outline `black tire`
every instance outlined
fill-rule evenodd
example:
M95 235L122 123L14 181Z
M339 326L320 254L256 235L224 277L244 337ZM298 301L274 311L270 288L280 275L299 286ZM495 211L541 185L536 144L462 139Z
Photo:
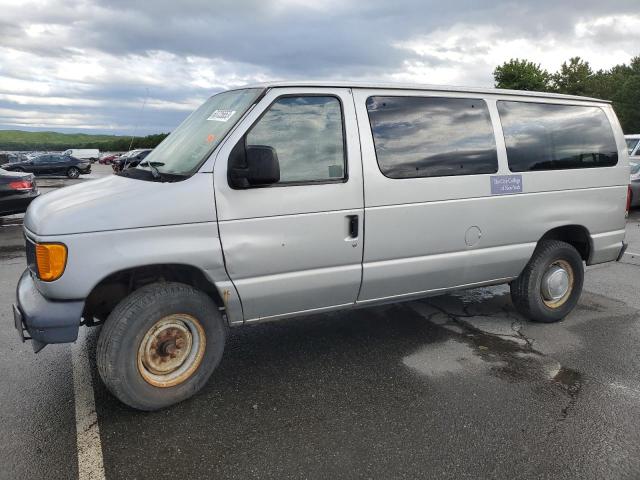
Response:
M76 167L70 167L67 171L67 177L71 179L75 179L79 177L80 175L80 170Z
M576 305L581 294L584 280L584 268L581 256L573 246L565 242L553 240L546 240L539 243L527 265L519 277L510 284L511 297L516 310L522 315L535 322L551 323L561 320L569 314ZM556 265L562 265L569 273L569 289L563 297L554 301L545 298L542 289L542 279L549 268ZM570 266L570 271L565 268Z
M226 327L223 319L214 302L204 293L186 284L166 282L150 284L135 291L120 302L108 317L100 333L97 345L97 365L100 376L111 393L124 403L136 409L150 411L164 408L189 398L203 387L221 360L226 338ZM204 332L205 344L201 359L193 372L179 383L172 386L155 386L145 379L140 362L140 352L142 343L159 323L158 322L173 315L183 315L196 319Z

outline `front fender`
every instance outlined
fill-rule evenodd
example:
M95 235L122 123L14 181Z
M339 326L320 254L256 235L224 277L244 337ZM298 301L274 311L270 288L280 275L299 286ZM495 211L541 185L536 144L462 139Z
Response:
M68 258L64 273L59 279L52 282L37 281L36 286L43 295L54 300L85 299L97 284L110 275L123 270L150 265L169 264L180 264L192 266L199 269L217 288L226 305L230 323L237 323L242 320L242 313L237 293L226 273L220 241L218 235L217 222L195 223L64 235L40 236L26 230L25 234L35 242L62 242L67 246Z

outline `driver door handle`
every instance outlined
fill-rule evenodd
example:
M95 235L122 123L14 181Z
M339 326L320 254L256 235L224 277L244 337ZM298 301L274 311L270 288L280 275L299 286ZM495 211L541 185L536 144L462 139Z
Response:
M347 215L348 223L348 231L349 239L357 239L359 234L359 215Z

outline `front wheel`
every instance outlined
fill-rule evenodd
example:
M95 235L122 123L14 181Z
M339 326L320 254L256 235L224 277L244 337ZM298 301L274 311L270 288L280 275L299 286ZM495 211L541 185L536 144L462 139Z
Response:
M70 167L67 171L67 174L68 178L73 179L75 179L79 177L80 175L80 171L78 168L74 167Z
M98 339L97 350L98 371L107 388L123 403L140 410L157 410L189 398L202 388L222 358L226 336L224 322L214 302L204 293L188 285L177 283L153 283L135 291L119 303L107 319Z
M522 315L534 321L548 323L559 321L568 315L574 308L580 297L584 280L584 269L581 256L573 246L565 242L553 240L539 242L529 262L519 277L510 284L511 296L515 307Z

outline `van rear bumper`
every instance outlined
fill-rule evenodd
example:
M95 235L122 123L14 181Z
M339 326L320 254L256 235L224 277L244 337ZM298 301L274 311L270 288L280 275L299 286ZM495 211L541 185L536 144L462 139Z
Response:
M18 304L14 306L14 323L22 342L30 338L33 342L32 346L36 353L49 343L65 343L74 342L77 338L83 310L85 304L84 300L60 301L51 300L43 296L37 289L29 271L25 270L18 283L16 295ZM28 337L24 336L26 331Z
M625 230L619 230L590 235L592 246L590 258L587 264L591 265L613 261L617 260L624 245Z
M627 242L623 242L623 244L619 254L616 260L616 261L620 262L622 258L628 247L628 243Z

